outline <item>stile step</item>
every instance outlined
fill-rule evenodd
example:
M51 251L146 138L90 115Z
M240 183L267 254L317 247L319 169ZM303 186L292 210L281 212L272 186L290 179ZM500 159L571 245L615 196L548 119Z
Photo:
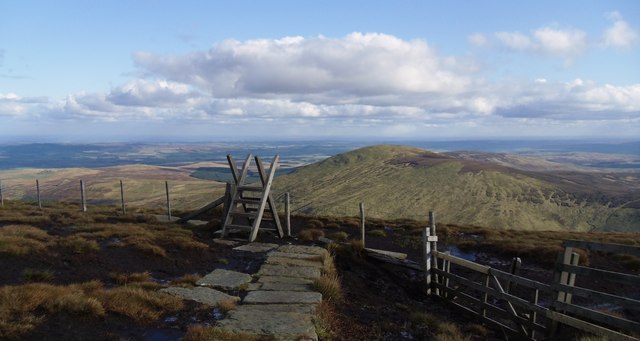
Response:
M264 190L264 188L260 186L256 186L242 185L243 186L238 186L238 190L244 191L263 192Z

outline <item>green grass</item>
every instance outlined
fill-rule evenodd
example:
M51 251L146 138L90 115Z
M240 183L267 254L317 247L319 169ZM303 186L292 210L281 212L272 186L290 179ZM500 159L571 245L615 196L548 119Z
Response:
M428 166L418 166L396 162L405 158L420 158L425 151L413 148L393 146L374 146L339 155L276 179L274 186L277 193L290 191L294 210L304 207L301 212L311 215L325 216L359 216L358 203L364 201L366 218L407 218L426 222L429 209L435 211L437 221L467 225L473 224L501 229L546 230L568 230L589 231L594 225L599 230L637 230L640 225L640 209L612 207L594 202L586 203L565 192L559 185L517 173L491 169L484 171L466 171L467 162L443 159Z

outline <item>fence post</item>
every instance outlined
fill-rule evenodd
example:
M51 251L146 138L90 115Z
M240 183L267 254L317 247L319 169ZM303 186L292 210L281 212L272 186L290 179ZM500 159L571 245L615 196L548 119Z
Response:
M4 207L4 199L3 195L2 180L0 180L0 207Z
M570 264L576 266L578 265L579 259L579 254L575 252L572 252L570 260ZM570 286L574 286L575 284L576 274L572 272L570 273L569 273L566 285ZM570 304L572 300L572 294L570 293L566 293L564 302Z
M514 275L518 274L521 267L522 262L520 257L514 257L512 260L510 268L510 273ZM507 281L506 286L507 290L505 291L510 294L515 288L516 284L510 281Z
M288 238L289 237L291 237L291 233L290 206L290 196L289 192L285 192L285 224Z
M561 252L556 262L556 265L554 273L554 283L573 286L575 281L575 274L566 271L562 271L562 266L565 264L577 265L579 256L578 254L573 252L573 247L565 247L563 252ZM556 289L554 291L555 297L552 296L552 302L550 308L552 310L558 310L562 311L562 309L557 309L555 302L570 303L571 299L571 294ZM548 336L551 337L556 334L558 327L558 322L555 320L551 320L548 329ZM566 302L568 298L569 302Z
M168 221L171 222L171 212L170 199L169 190L168 181L165 181L166 195L166 199L167 213Z
M427 288L427 295L432 295L431 285L432 287L431 278L431 259L432 255L431 250L431 245L429 240L430 234L430 227L425 227L422 232L423 236L423 268L424 276L423 276L426 288Z
M124 195L124 189L122 180L120 180L120 185L121 201L122 215L126 214L125 202Z
M84 181L82 180L80 180L80 184L81 200L81 206L82 212L86 212L87 210L86 200L85 195L85 190Z
M41 203L40 190L39 181L40 180L36 179L36 183L37 197L38 206L41 210L42 206Z
M435 220L435 215L433 211L429 211L429 222L431 234L429 241L431 243L430 248L433 253L433 251L437 252L437 234ZM431 281L431 288L434 293L439 296L441 291L435 287L435 283L439 283L439 278L437 274L433 274ZM434 269L438 268L437 257L431 256L431 268Z
M230 183L226 183L224 196L223 209L223 213L221 219L221 224L224 225L228 212L231 208L230 206L231 204L233 192L234 191L233 187Z
M365 247L365 218L364 205L361 201L359 204L360 214L360 222L361 234L361 238L363 246L364 249Z

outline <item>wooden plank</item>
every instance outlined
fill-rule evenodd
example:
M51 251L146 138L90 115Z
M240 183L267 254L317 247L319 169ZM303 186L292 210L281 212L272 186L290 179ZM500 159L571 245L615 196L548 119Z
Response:
M290 200L290 196L289 192L285 192L285 224L288 238L289 237L291 237L291 219Z
M560 267L561 270L577 274L578 275L592 276L595 277L604 278L609 281L613 281L621 284L625 284L640 287L640 276L636 275L622 273L604 270L595 268L579 266L575 265L567 264L561 264Z
M389 251L377 249L369 248L365 248L364 250L368 252L381 254L394 258L401 260L403 260L407 258L407 254L406 253L402 253Z
M124 181L120 180L120 186L121 202L121 206L122 214L126 214L125 200L124 195L124 189L123 182Z
M248 191L257 192L261 192L263 191L263 187L259 186L241 185L243 186L238 186L238 189L241 191Z
M252 155L248 154L243 167L242 171L238 174L237 166L234 160L230 154L227 157L233 176L235 183L234 189L233 193L231 197L231 204L225 218L223 226L222 235L223 239L226 235L226 226L232 223L233 219L231 212L235 207L237 203L236 201L240 198L240 193L237 188L240 185L242 185L248 171L248 170Z
M87 211L87 207L85 193L85 188L84 181L82 180L80 180L80 184L81 200L81 208L82 212L86 212Z
M254 241L257 236L262 217L265 209L268 203L270 195L270 189L272 185L279 159L279 155L275 155L271 165L266 183L264 185L264 189L259 206L257 213L257 216L253 224L253 228L250 236L249 241ZM279 231L280 237L282 237L282 231L280 226Z
M462 285L466 286L484 293L488 293L496 298L505 300L510 302L527 310L535 311L544 315L548 309L544 307L532 303L522 298L506 293L501 293L490 287L487 287L479 283L474 282L466 278L457 275L452 273L447 273L439 269L435 269L434 271L441 275L449 278L453 281Z
M640 301L634 299L601 292L589 289L578 287L574 287L557 283L552 285L552 289L569 293L578 296L585 298L592 299L596 299L605 302L620 305L620 306L637 310L640 305Z
M491 268L487 266L481 265L458 257L434 250L431 252L438 257L449 261L454 264L479 272L483 274L489 274Z
M371 258L391 264L407 268L418 271L422 271L421 265L415 262L406 259L402 260L379 253L371 252L367 252L365 249L365 255Z
M621 244L603 243L593 242L574 240L563 240L563 246L584 249L592 251L600 251L614 253L622 253L640 257L640 247L628 245Z
M170 223L172 219L171 212L170 197L169 190L168 181L165 181L166 194L166 198L167 216L168 220Z
M224 203L225 199L225 196L223 196L206 205L202 207L196 211L189 214L176 221L179 223L183 223L199 215Z
M365 216L364 203L360 202L359 204L360 220L361 239L363 246L364 249L365 245Z
M270 190L264 189L268 180L268 179L264 171L263 165L259 157L255 156L256 163L260 177L263 188L268 194L267 198L267 202L269 211L273 217L279 237L282 238L284 237L284 233L282 227L275 204L275 201L272 194ZM276 169L277 169L279 155L276 155L272 161L270 171ZM274 175L275 177L275 170Z
M572 327L592 333L600 336L604 336L610 338L611 340L632 341L638 341L638 339L634 337L603 327L557 312L556 311L548 310L546 314L546 317L554 321L568 325Z
M640 332L640 323L594 310L588 308L566 303L558 302L556 306L566 311L573 314L577 317L582 317L605 324L609 326L621 329L627 331Z
M505 291L496 277L491 275L488 275L492 281L496 290L497 291L501 294L506 295L510 295L510 293L506 292ZM505 299L506 302L509 309L509 311L514 317L518 317L518 314L509 299ZM527 331L524 325L520 324L520 328L524 335L527 335Z
M501 279L507 280L511 282L516 283L519 285L525 286L529 288L536 289L543 292L548 293L551 291L551 286L537 281L515 275L499 270L490 267L489 273L492 275L497 277Z
M430 246L432 246L428 240L430 236L430 228L424 228L422 232L423 242L423 260L422 258L423 263L422 267L424 283L427 289L427 295L435 294L435 291L431 284L432 279L431 276L431 259L432 255Z

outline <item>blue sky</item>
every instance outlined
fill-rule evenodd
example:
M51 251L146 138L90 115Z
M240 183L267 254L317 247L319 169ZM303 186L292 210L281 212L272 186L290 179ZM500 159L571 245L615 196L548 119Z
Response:
M396 1L177 1L0 1L0 142L38 140L89 142L93 141L262 139L281 138L504 138L517 137L570 138L595 137L637 138L640 134L640 1Z

